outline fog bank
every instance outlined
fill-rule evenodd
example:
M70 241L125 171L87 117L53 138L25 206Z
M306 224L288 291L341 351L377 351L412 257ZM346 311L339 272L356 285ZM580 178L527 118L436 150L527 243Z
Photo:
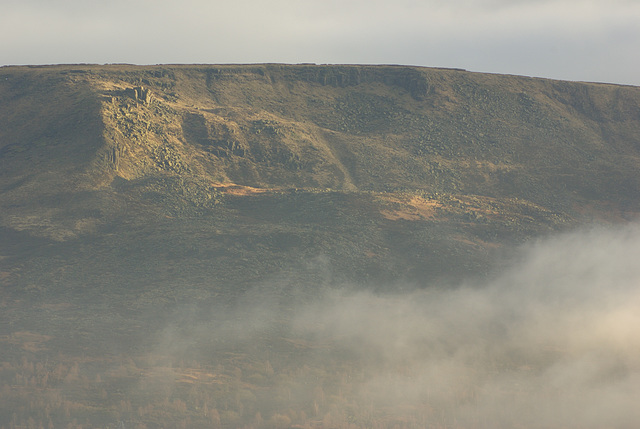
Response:
M640 230L636 225L611 229L595 229L567 234L530 243L514 252L508 266L493 278L436 288L426 285L422 289L399 293L377 293L349 288L327 290L314 299L301 300L293 309L264 293L267 287L250 292L234 309L215 309L217 322L203 322L192 315L166 329L160 347L187 349L231 341L268 349L275 368L280 358L297 367L338 366L341 361L347 362L340 393L345 407L355 403L385 415L401 416L410 413L416 425L438 424L447 427L633 427L640 419L640 410L635 403L640 394L640 308ZM277 350L279 340L298 343L302 352L293 357ZM319 376L307 389L329 388L329 381ZM301 393L308 384L307 378L297 384ZM287 379L288 386L296 386L296 380Z

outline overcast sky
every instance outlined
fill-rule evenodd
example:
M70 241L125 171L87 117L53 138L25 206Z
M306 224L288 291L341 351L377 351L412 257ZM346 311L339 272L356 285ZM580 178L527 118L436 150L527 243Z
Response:
M513 74L569 80L607 82L640 85L640 0L263 0L2 0L0 19L0 64L117 63L149 64L170 63L256 63L264 62L295 63L305 62L322 63L398 64L462 68L473 71Z

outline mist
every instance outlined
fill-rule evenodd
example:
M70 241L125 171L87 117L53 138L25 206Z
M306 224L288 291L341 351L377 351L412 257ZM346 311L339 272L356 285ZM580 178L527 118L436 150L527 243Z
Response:
M260 404L260 395L256 396L253 406L265 413L307 406L326 427L350 423L355 426L399 424L404 427L571 427L590 428L635 426L640 419L636 401L640 394L640 295L640 230L636 225L616 228L593 228L531 242L511 252L501 271L488 278L437 286L427 285L409 290L389 285L394 292L380 293L349 286L324 288L314 293L283 300L273 290L277 285L261 285L243 295L233 306L208 308L207 312L181 310L159 335L155 352L170 355L212 354L212 350L242 350L265 359L277 374L285 370L287 377L275 378L264 396L270 400L269 408Z

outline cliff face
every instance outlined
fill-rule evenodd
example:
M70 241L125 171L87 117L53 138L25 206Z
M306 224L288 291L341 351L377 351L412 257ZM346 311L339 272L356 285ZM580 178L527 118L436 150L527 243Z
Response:
M73 284L79 276L101 284L121 284L143 273L166 285L181 281L201 284L204 277L221 284L241 279L251 281L280 273L299 273L308 260L320 260L341 275L370 279L406 278L428 283L428 279L486 268L488 250L586 222L629 220L636 215L640 193L640 88L613 85L564 82L512 76L487 75L455 70L391 66L331 66L266 64L241 66L89 66L7 67L0 69L0 222L5 244L5 284L25 284L60 265L68 266L58 283ZM43 252L39 271L16 255L29 251L34 242L52 247L57 263ZM111 281L97 273L111 272Z
M461 71L389 67L267 66L182 68L137 71L137 80L156 94L153 104L130 103L130 97L112 97L113 103L104 109L106 127L117 132L109 143L132 154L133 163L147 158L160 169L179 173L180 160L190 158L186 164L216 180L261 187L308 187L380 191L415 189L438 192L524 198L553 207L568 207L567 202L576 198L636 201L639 183L635 172L638 164L637 134L639 101L637 88L557 82L514 77L473 74ZM122 167L123 175L136 175L139 169Z

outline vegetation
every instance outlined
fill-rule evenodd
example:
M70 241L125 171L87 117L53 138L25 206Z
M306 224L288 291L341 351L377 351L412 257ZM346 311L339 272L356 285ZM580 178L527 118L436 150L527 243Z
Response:
M366 428L458 427L455 409L443 410L426 401L408 406L377 404L374 398L354 393L354 385L376 367L336 345L300 335L290 329L288 310L336 286L384 292L442 286L468 275L489 274L496 259L516 243L589 223L619 223L636 218L640 199L640 88L613 85L566 82L415 67L278 65L179 66L79 65L78 66L0 67L0 428L79 427ZM279 322L240 342L216 338L207 343L157 348L184 310L197 314L236 305L257 288L276 303ZM200 324L235 325L244 315L216 318L208 314ZM471 402L475 392L451 386L459 404ZM411 362L392 370L411 377Z

